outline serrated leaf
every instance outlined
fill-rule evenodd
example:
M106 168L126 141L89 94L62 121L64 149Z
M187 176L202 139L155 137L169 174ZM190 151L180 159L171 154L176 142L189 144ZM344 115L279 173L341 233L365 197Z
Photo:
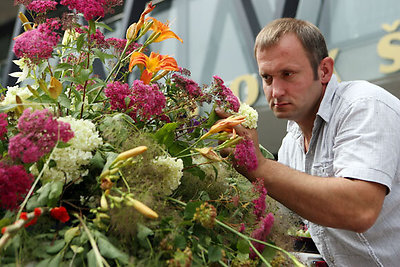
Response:
M216 246L210 246L208 250L208 255L210 263L211 262L216 262L220 260L221 260L222 256L222 251L220 247Z
M249 241L247 241L243 239L239 239L236 246L239 252L244 254L248 254L250 251L250 246L248 242Z
M174 246L175 247L181 249L186 249L184 248L188 245L187 244L185 237L181 235L177 235L177 237L176 235L173 242Z

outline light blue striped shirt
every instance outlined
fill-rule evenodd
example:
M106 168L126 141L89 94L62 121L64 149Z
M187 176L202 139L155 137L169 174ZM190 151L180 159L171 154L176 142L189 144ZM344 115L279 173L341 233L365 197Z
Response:
M388 190L381 212L376 222L368 231L361 233L327 227L308 222L311 235L319 251L330 266L399 266L400 262L400 100L381 88L365 81L338 82L334 74L327 87L316 118L308 152L304 152L303 136L300 129L294 121L288 121L287 133L278 154L278 161L295 169L314 175L324 177L346 177L375 182L385 185Z

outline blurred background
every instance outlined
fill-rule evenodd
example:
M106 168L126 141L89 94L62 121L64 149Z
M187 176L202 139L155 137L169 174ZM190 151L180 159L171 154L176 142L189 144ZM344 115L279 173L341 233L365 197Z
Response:
M282 17L294 17L310 21L319 27L325 36L330 53L335 60L335 71L341 80L354 80L361 79L368 80L383 87L400 98L400 1L396 0L337 0L333 1L325 0L160 0L152 2L158 6L150 15L162 21L170 21L172 30L184 40L183 44L173 39L152 46L151 50L174 56L180 66L189 69L192 73L192 79L201 84L210 84L213 75L219 75L240 98L242 102L247 102L259 111L259 130L261 143L272 152L276 154L286 130L286 122L275 118L269 110L264 97L255 59L253 55L253 44L258 31L271 20ZM24 7L14 6L14 0L0 0L0 75L2 87L13 86L16 80L7 74L18 70L12 62L14 58L12 38L21 32L21 24L16 18L18 12L25 12ZM115 10L115 13L104 18L104 22L111 26L114 31L103 32L108 37L124 38L127 27L138 19L148 0L125 0L123 6ZM96 70L100 74L104 72L99 65Z

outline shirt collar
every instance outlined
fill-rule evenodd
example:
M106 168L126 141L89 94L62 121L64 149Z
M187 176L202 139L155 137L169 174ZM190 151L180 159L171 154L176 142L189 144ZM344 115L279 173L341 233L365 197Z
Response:
M317 114L317 116L321 117L325 122L329 122L329 120L331 116L333 111L331 107L334 95L339 83L336 77L337 76L333 74L327 86L322 100L319 107ZM300 137L302 134L300 127L293 121L289 120L287 126L287 132L291 132L294 136L296 138Z
M333 74L325 90L325 92L322 101L321 101L317 115L321 117L325 122L329 122L330 119L333 112L332 105L333 98L336 90L337 89L339 84L337 79L335 75Z

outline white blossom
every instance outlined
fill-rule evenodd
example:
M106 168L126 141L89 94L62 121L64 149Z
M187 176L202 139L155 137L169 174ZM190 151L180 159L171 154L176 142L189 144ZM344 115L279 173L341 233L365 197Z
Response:
M180 184L180 180L183 174L183 160L172 157L162 156L164 157L159 157L153 160L153 163L159 168L163 170L166 169L163 173L164 175L163 180L158 182L162 183L161 184L161 186L167 191L163 192L167 195L170 195L174 189L175 190Z
M240 115L244 115L246 116L246 120L242 125L250 129L254 129L257 128L258 116L258 112L249 105L245 103L241 103L239 110L236 114Z

